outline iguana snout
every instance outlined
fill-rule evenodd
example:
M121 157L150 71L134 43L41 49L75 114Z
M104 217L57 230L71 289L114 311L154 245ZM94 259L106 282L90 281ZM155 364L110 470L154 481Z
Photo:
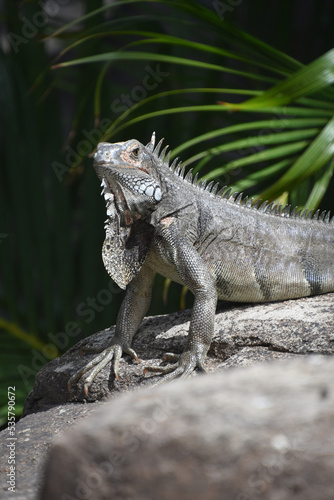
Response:
M124 143L116 143L112 144L107 142L102 142L98 144L97 149L94 155L94 166L100 165L111 164L118 162L120 149Z

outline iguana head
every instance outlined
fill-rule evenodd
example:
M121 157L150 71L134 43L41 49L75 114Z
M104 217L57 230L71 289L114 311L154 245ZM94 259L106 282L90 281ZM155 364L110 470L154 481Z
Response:
M110 205L111 200L115 202L116 208L122 217L123 215L125 225L130 225L135 219L143 218L155 209L162 197L162 189L160 177L153 157L154 135L153 135L150 143L146 147L137 140L132 140L112 144L103 142L98 144L97 150L94 156L94 166L98 176L102 182L103 192L107 206Z
M112 144L104 142L99 143L94 158L94 167L101 181L102 193L105 199L108 218L105 225L106 237L102 251L103 262L109 274L120 287L124 288L139 271L146 258L152 235L152 229L144 219L153 212L162 198L163 184L160 178L153 152L155 139L153 134L150 143L145 146L136 140L132 140Z

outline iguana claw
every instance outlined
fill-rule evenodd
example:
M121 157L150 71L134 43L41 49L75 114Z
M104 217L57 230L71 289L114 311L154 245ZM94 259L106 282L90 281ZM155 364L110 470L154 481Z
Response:
M123 351L140 363L140 361L135 351L129 347L123 347L119 344L116 343L106 348L101 353L101 349L89 348L83 350L90 352L99 352L99 354L71 376L67 383L68 392L70 392L73 384L75 383L88 372L91 372L85 377L84 388L84 392L87 397L89 389L98 373L111 361L113 361L113 370L116 380L118 380L119 364Z
M190 351L186 351L180 355L170 353L166 353L164 356L165 359L169 361L176 361L178 366L165 367L157 366L145 367L143 373L144 375L149 372L163 374L159 379L154 385L158 385L165 382L178 378L183 379L188 377L195 369L199 369L201 371L205 371L205 370L200 360L197 359L197 355Z

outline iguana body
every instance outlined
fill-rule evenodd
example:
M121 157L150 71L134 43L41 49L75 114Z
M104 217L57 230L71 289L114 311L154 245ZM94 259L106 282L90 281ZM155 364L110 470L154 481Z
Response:
M283 208L263 203L258 209L252 202L230 194L230 190L214 194L217 188L192 178L191 173L185 176L176 161L170 166L164 150L160 155L161 142L154 148L154 134L147 147L135 140L114 144L100 143L95 154L95 168L101 181L107 206L106 237L102 253L106 269L119 286L128 288L118 316L115 336L111 345L71 379L70 384L80 376L92 369L86 380L85 387L86 392L95 376L112 358L116 377L120 358L123 351L138 359L131 347L132 339L149 307L152 286L155 272L188 287L195 296L187 345L174 368L151 368L146 370L164 372L163 380L187 375L197 368L202 369L212 339L217 299L245 302L267 302L301 297L334 291L334 217L330 221L329 214L296 214L287 207Z

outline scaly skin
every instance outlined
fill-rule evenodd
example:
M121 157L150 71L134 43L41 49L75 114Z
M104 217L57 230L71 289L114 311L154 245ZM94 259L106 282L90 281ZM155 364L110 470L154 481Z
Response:
M161 142L154 149L154 133L147 147L135 140L114 144L100 143L95 154L95 168L102 185L107 207L106 236L102 252L103 260L108 273L121 288L127 287L127 292L118 315L115 336L111 345L70 378L69 387L83 375L86 395L97 373L112 359L116 379L122 352L140 361L131 346L133 337L148 309L155 272L187 286L194 295L194 302L187 345L181 356L167 354L178 363L170 368L153 367L143 370L163 373L158 382L187 376L195 369L204 370L204 363L213 335L215 311L218 299L245 302L267 302L301 297L334 291L334 217L330 221L329 214L296 214L288 207L282 208L263 203L260 207L224 189L216 195L216 186L206 186L182 171L175 161L171 166L163 151L159 154Z

